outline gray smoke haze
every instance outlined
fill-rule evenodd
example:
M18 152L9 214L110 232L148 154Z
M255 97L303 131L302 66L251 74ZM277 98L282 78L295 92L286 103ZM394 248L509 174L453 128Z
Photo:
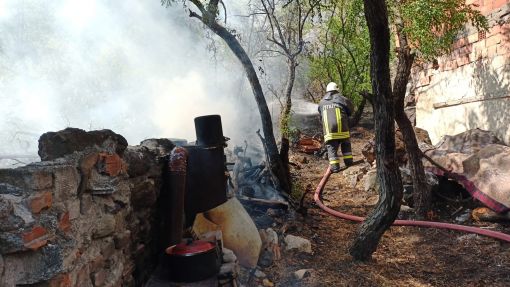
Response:
M132 146L147 138L156 137L195 138L193 118L204 114L221 114L225 133L236 144L242 142L246 134L253 134L261 124L252 94L247 88L241 67L229 53L218 52L218 61L210 59L215 55L206 48L210 42L205 36L205 32L197 21L188 17L181 3L169 8L162 7L159 0L116 0L56 0L52 1L32 0L0 0L0 155L13 154L36 154L38 136L47 131L55 131L70 126L88 130L108 128L123 135Z

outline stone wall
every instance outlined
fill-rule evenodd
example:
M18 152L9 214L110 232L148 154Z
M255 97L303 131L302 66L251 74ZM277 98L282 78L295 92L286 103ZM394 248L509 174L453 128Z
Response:
M67 129L61 132L44 134L40 139L39 152L44 161L13 169L0 169L0 286L138 286L146 280L156 261L157 246L152 238L157 238L156 229L157 220L156 205L162 182L161 177L163 165L158 159L171 150L173 144L166 140L145 140L140 146L128 147L124 138L108 130L87 133L77 129Z
M438 58L436 62L423 64L414 68L412 77L415 81L412 89L416 97L416 125L428 131L431 139L435 145L443 135L454 135L471 129L478 128L495 132L506 144L510 144L510 91L510 0L468 0L467 4L475 4L480 11L488 18L490 28L488 32L480 33L472 27L466 26L465 30L453 47L452 53Z

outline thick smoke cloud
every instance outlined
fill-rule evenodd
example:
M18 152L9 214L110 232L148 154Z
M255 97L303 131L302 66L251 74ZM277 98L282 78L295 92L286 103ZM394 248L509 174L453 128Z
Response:
M57 0L51 1L29 0L2 0L0 4L0 120L0 155L13 154L36 154L38 136L47 131L55 131L70 126L87 130L108 128L125 136L130 144L136 144L145 138L156 137L195 138L193 118L205 114L221 114L224 126L224 134L233 138L234 143L241 143L246 134L253 134L260 122L252 95L243 81L242 69L228 51L216 54L220 58L216 61L210 59L215 55L206 48L210 44L203 29L195 20L189 19L181 4L165 9L158 0L141 1L137 0L102 1L98 0ZM224 50L220 42L216 46Z

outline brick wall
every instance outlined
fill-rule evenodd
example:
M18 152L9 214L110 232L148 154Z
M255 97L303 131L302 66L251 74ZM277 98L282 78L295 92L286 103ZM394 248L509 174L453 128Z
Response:
M155 208L161 184L162 165L157 158L167 152L172 143L161 146L158 141L147 141L141 146L129 147L121 152L95 145L64 156L14 169L0 169L0 286L28 285L33 286L134 286L146 280L155 263L155 245L153 241L156 212Z
M465 30L454 45L451 53L438 58L436 63L427 63L414 67L412 88L416 97L416 125L428 131L432 141L436 143L443 135L453 135L470 129L477 128L494 131L503 140L508 144L510 143L510 113L506 112L510 109L510 45L510 0L473 1L467 0L467 4L476 4L478 9L488 18L490 29L485 33L480 33L472 27L466 26Z

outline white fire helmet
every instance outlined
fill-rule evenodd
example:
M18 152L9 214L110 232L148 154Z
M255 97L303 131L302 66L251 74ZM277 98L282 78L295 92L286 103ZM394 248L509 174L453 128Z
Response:
M336 83L332 82L331 82L329 83L328 84L326 90L326 92L334 91L338 91L338 87Z

